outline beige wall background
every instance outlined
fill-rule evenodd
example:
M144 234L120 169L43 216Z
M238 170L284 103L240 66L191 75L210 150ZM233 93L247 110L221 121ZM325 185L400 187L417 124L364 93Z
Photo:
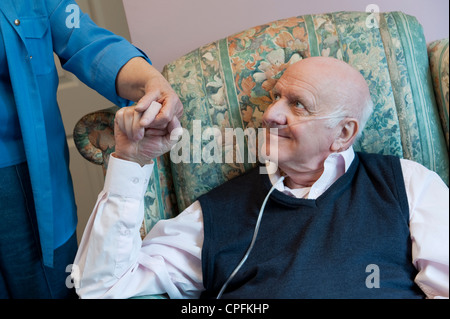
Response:
M366 11L366 7L370 4L377 4L381 12L400 11L415 16L423 26L427 42L449 36L449 0L374 0L370 1L354 0L312 0L308 1L300 0L122 0L124 6L132 42L148 54L154 65L160 72L164 65L200 46L254 26L276 20L305 14L322 13L338 11Z

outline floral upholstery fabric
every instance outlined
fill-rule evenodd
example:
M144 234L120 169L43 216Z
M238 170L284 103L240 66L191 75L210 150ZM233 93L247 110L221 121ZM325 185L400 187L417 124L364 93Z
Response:
M429 59L432 78L435 94L440 116L447 143L447 150L449 147L449 38L441 40L435 41L428 46Z
M416 161L435 171L448 183L448 155L445 140L437 110L429 68L427 50L422 28L415 18L399 12L384 13L379 15L379 29L367 23L370 14L361 12L338 12L326 14L306 15L272 22L246 30L203 46L166 65L163 74L179 96L184 106L184 113L180 123L190 132L190 163L173 163L167 154L157 160L153 177L146 194L145 231L149 230L157 220L175 215L183 210L201 195L224 182L241 174L260 163L246 160L242 163L207 163L193 160L199 150L208 145L209 140L198 139L193 132L195 119L201 125L202 130L211 127L223 133L226 128L261 128L261 117L271 102L270 91L290 63L313 56L332 56L347 62L361 72L369 86L375 109L355 149L367 152L395 155ZM236 154L236 150L221 144L223 156L232 151Z

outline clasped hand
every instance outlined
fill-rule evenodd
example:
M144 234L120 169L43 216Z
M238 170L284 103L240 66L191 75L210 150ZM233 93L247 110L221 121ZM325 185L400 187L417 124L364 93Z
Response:
M178 135L170 133L176 133L175 129L182 127L176 115L174 115L172 119L168 119L165 126L158 125L158 127L151 126L163 106L159 103L154 101L146 109L138 108L134 106L123 108L117 111L115 118L115 127L114 132L116 145L115 148L115 156L122 159L137 162L142 166L152 163L153 159L169 151L174 144L178 141Z

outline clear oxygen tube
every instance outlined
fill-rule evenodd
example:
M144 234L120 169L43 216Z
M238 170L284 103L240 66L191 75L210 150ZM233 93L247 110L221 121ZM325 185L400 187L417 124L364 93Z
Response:
M293 127L303 123L319 120L329 120L333 119L338 120L348 117L349 116L345 115L329 114L331 115L316 116L312 116L314 115L299 118L299 119L288 124L279 125L275 125L264 120L262 121L263 125L263 127L268 128L274 128L278 129L278 133L281 135L286 135L291 127ZM334 125L329 123L330 126L334 126ZM333 123L336 125L338 123Z

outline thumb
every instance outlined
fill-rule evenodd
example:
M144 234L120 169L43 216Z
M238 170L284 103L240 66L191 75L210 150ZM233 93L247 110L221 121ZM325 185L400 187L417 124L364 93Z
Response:
M183 129L180 122L176 116L174 116L172 120L168 123L168 125L167 129L170 135L170 141L174 144L177 142L182 135L183 133Z

